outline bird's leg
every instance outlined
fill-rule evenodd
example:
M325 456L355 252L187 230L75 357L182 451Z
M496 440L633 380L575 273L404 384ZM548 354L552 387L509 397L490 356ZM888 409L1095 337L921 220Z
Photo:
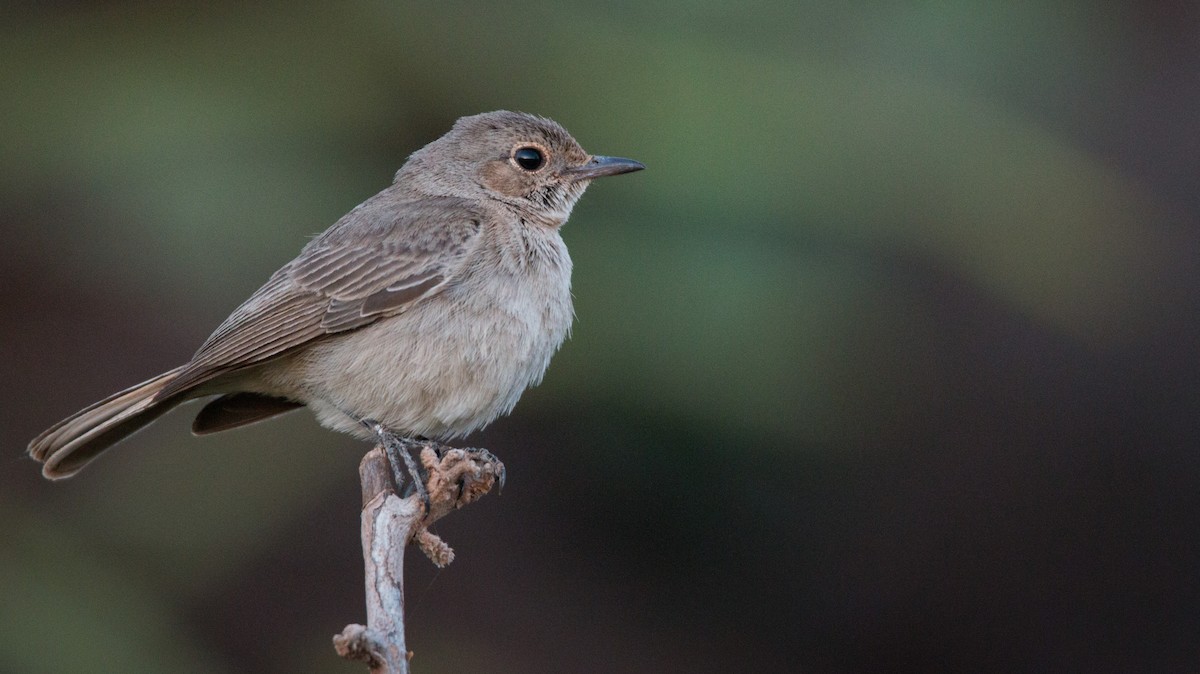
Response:
M423 443L416 440L398 435L373 420L365 419L360 422L376 435L388 458L397 487L398 496L405 497L411 492L403 489L405 482L405 470L412 482L412 488L418 495L426 513L430 512L430 498L425 484L426 474L413 458L411 452L415 447L418 452Z
M429 448L433 450L438 460L443 458L445 450L449 449L449 447L439 442L433 441L422 435L417 435L413 437L413 442L420 445L418 446Z

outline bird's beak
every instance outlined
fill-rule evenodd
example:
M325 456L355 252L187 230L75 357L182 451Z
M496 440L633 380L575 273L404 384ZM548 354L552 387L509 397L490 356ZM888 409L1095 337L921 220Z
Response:
M617 157L599 156L593 156L589 162L581 166L567 170L566 175L571 181L588 180L600 177L621 174L641 170L645 168L643 164L635 160Z

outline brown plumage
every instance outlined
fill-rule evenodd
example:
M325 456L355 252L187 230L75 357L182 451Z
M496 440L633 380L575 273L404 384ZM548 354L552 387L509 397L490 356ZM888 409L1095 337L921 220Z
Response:
M44 463L43 474L53 479L71 476L105 449L188 399L220 394L199 412L192 430L200 434L236 427L308 405L323 425L368 439L373 436L361 421L371 419L397 434L447 438L465 434L510 411L524 388L537 382L571 326L570 259L558 231L591 179L641 169L636 161L588 155L558 123L530 115L502 111L461 118L449 133L413 154L397 174L394 183L347 214L268 280L208 338L188 363L94 404L51 427L30 443L29 455Z

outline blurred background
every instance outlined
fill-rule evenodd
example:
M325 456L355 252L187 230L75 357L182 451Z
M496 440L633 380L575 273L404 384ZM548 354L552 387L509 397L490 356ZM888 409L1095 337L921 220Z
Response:
M509 487L437 525L459 559L439 572L413 551L407 570L408 634L416 671L571 672L1182 671L1200 668L1200 265L1200 10L1186 2L945 3L670 2L352 3L68 2L5 9L0 24L0 297L0 672L358 672L333 654L330 636L364 618L356 467L365 445L320 429L307 412L205 439L187 433L193 408L176 411L69 482L49 484L22 452L31 437L77 408L185 361L212 329L313 235L387 184L409 153L445 132L458 116L504 107L560 120L590 151L642 159L649 170L593 185L563 232L575 261L575 334L514 414L467 440L505 459Z

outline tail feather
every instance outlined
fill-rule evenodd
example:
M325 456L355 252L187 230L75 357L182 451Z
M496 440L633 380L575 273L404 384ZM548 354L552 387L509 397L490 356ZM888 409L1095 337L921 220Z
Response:
M72 476L107 448L139 430L187 399L187 393L157 401L153 398L183 369L176 368L140 384L115 394L80 411L49 428L30 443L28 451L32 458L43 463L43 475L50 479L60 479Z

